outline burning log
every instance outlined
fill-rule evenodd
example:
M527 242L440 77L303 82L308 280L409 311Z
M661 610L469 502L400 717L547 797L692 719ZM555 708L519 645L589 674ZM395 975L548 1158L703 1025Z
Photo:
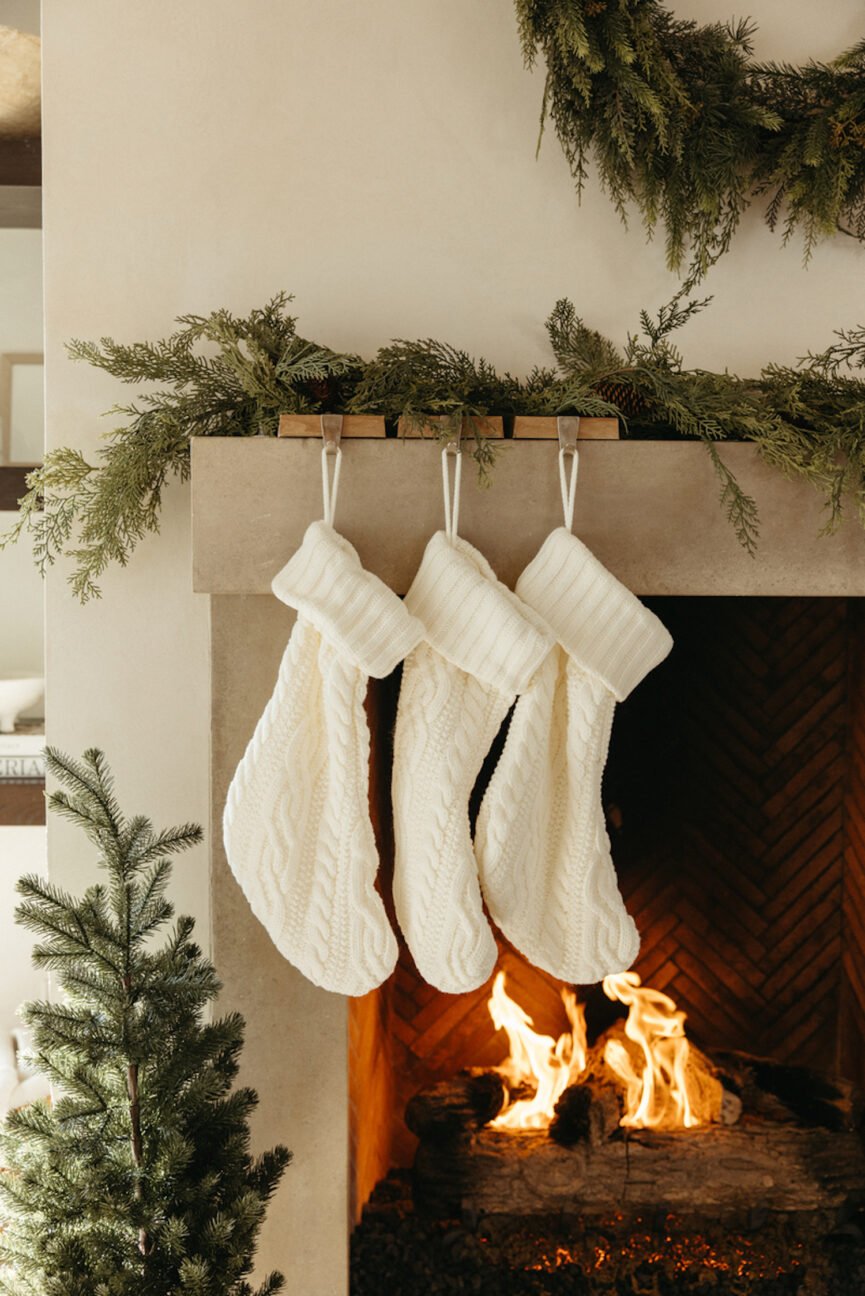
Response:
M451 1079L420 1091L406 1104L405 1119L408 1128L421 1139L459 1137L490 1122L499 1114L507 1099L507 1089L499 1072L467 1069Z
M743 1105L752 1113L780 1120L796 1119L802 1124L832 1131L855 1130L862 1127L865 1116L865 1102L855 1086L845 1079L816 1071L738 1052L722 1052L715 1055L715 1061L724 1084L738 1094Z
M554 1116L549 1127L549 1136L562 1147L572 1147L580 1143L603 1144L616 1133L620 1126L622 1114L621 1101L613 1085L589 1081L582 1081L568 1087L557 1102Z
M563 1147L572 1147L579 1143L603 1144L621 1130L629 1128L622 1093L610 1079L604 1061L604 1047L602 1043L590 1051L586 1073L578 1081L567 1088L558 1100L549 1128L549 1136ZM702 1110L711 1113L710 1122L732 1125L738 1121L742 1112L742 1100L732 1086L734 1082L703 1054L692 1046L690 1058L705 1094ZM615 1037L620 1028L615 1028L604 1038Z

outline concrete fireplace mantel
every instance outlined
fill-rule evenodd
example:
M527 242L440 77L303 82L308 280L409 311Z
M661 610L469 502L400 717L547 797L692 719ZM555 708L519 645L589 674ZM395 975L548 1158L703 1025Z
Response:
M704 447L691 442L581 441L575 531L602 561L636 593L676 595L865 595L865 530L852 515L832 536L819 536L827 518L821 497L807 482L789 480L762 461L751 444L722 444L720 454L761 510L761 539L756 559L742 549L718 502L719 483ZM193 440L194 588L212 594L269 594L271 578L300 543L306 524L321 513L320 442L314 440L232 439ZM337 518L339 530L356 545L363 561L399 593L406 592L429 535L443 524L438 447L431 441L391 440L346 441ZM472 462L464 464L460 531L486 554L500 578L511 585L561 516L555 442L503 442L489 487L479 486Z
M193 441L193 537L195 589L211 595L212 789L212 927L214 959L224 986L223 1007L243 1012L248 1025L242 1079L258 1088L261 1102L253 1131L257 1147L286 1142L296 1155L270 1210L260 1253L261 1268L291 1267L307 1296L345 1296L348 1290L348 1240L352 1218L350 1162L349 1021L347 1001L314 988L281 958L251 912L227 865L221 846L221 815L229 780L271 692L293 617L270 593L270 580L299 544L308 523L321 515L320 442L253 439ZM756 560L742 550L718 505L718 482L703 447L687 443L599 442L581 444L575 531L620 578L639 594L865 596L865 530L852 518L833 536L818 538L824 519L820 497L807 484L788 482L744 444L722 446L722 455L761 508L762 540ZM400 593L409 585L429 535L442 525L441 478L437 447L431 442L383 440L345 443L337 518L338 529L357 546L363 562ZM561 524L561 505L554 443L505 443L489 489L479 488L471 464L465 464L460 530L486 554L501 578L511 584L551 528Z

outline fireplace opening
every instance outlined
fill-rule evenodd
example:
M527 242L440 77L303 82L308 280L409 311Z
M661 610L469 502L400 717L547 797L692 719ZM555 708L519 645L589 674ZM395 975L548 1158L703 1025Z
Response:
M436 1292L743 1292L845 1296L865 1292L865 1163L860 1092L865 1085L865 619L859 599L646 599L675 636L674 652L618 710L604 783L604 805L622 891L642 933L642 948L632 971L593 987L563 987L502 942L495 978L474 995L446 996L423 984L405 950L390 983L352 1005L350 1087L355 1232L352 1247L352 1295ZM388 792L390 752L398 679L376 684L369 700L373 741L372 798L383 863L392 857Z

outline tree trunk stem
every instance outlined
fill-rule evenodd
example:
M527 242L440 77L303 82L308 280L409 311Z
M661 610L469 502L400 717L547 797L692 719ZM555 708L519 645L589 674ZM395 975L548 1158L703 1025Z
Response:
M138 1082L138 1065L131 1063L127 1069L127 1086L131 1131L130 1136L133 1164L140 1170L143 1158L143 1148L140 1117L140 1100ZM150 1245L146 1229L142 1226L139 1231L138 1248L143 1257L149 1253ZM140 1180L136 1179L134 1191L136 1200L141 1200L142 1192Z

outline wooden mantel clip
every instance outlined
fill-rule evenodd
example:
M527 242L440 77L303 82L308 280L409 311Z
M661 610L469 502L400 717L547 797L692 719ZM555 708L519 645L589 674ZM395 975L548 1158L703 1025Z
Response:
M375 439L388 436L384 417L372 415L347 415L283 414L280 418L278 434L279 438L319 438L324 434L324 420L341 418L341 438ZM555 417L518 416L508 421L511 425L510 434L514 439L526 440L557 441L559 437L559 423L564 421ZM579 426L577 434L580 440L619 440L619 424L616 418L574 417L571 421ZM509 435L501 416L490 416L483 420L480 430L483 434L501 439ZM418 433L403 427L400 419L399 435L414 436ZM429 422L437 421L433 415Z

